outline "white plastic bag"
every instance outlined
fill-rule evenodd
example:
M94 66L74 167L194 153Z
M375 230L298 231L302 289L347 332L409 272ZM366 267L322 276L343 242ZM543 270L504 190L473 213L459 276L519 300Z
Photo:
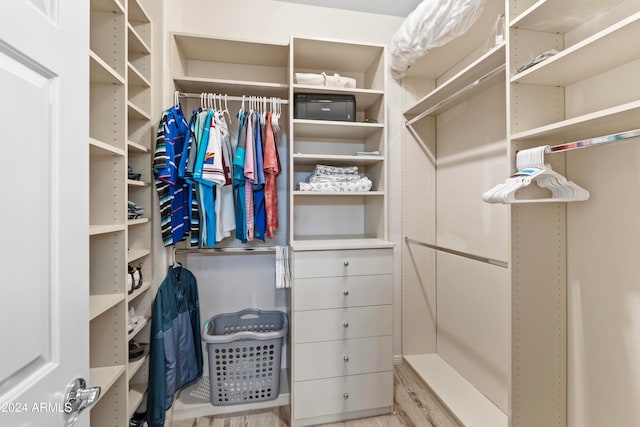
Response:
M487 0L424 0L409 15L392 38L390 51L392 76L397 79L402 78L410 66L420 57L426 54L430 49L443 45L465 33L478 18L483 10Z

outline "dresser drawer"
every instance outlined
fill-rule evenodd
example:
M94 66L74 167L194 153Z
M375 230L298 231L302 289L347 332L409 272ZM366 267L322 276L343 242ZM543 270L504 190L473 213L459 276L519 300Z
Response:
M341 277L315 278L300 278L295 280L293 289L294 299L293 310L306 310L360 306L393 304L393 275L384 275Z
M393 369L392 336L375 337L301 344L295 344L295 363L294 380L299 381L334 377L376 372L388 371Z
M293 327L294 331L294 343L300 343L337 340L355 338L392 335L392 305L376 306L306 311L294 311Z
M393 249L361 249L357 250L315 251L294 252L294 278L330 277L387 274L393 274Z
M363 410L392 406L393 402L393 375L391 371L377 373L342 377L300 382L295 382L294 401L295 419L302 419Z

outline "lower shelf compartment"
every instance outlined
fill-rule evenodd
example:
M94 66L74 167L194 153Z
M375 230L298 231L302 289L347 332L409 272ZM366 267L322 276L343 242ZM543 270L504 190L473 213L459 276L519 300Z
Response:
M287 405L290 403L289 385L289 373L287 369L282 369L280 376L280 395L274 400L242 404L223 406L213 406L210 401L209 377L203 377L197 382L182 390L179 394L173 405L173 420L176 421L185 419L247 411L264 409Z
M101 392L96 403L101 399L125 371L125 366L115 365L117 366L99 367L90 369L89 386L92 387L101 387Z
M132 384L129 389L128 416L129 420L135 412L135 411L142 401L146 392L147 388L147 384Z
M460 422L463 426L472 427L505 427L509 425L508 416L502 411L437 354L405 355L405 360L438 398Z

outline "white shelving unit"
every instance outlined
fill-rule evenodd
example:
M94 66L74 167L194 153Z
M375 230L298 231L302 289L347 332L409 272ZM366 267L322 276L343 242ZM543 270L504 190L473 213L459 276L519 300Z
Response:
M411 66L403 83L403 113L407 123L403 133L403 235L410 240L403 245L402 336L404 359L463 425L505 427L509 425L508 321L508 269L473 260L473 256L508 261L508 212L506 208L483 205L479 196L484 190L482 181L498 176L502 179L508 169L506 116L507 46L504 40L489 40L499 15L504 14L504 2L488 2L481 16L467 33L444 46L433 49ZM485 234L476 232L484 228L492 230Z
M506 4L507 42L486 51L478 32L489 33L500 3L486 4L494 18L483 16L468 34L426 55L413 66L404 82L404 114L412 129L403 135L403 234L410 238L403 250L403 350L404 358L464 426L631 425L637 417L634 404L620 404L617 396L634 394L637 385L629 377L629 366L619 362L609 349L625 345L625 332L612 336L610 330L622 327L619 312L624 312L637 272L625 266L609 267L617 261L611 245L637 256L637 217L630 213L640 202L636 195L618 202L616 190L636 181L635 140L545 156L552 168L592 192L590 201L579 203L527 203L505 206L476 203L481 193L514 173L517 151L541 145L557 145L638 129L640 93L637 84L640 71L640 50L636 49L640 6L635 0L511 0ZM560 53L518 74L517 69L549 48ZM506 71L483 86L471 84L504 63ZM503 261L507 268L477 261L465 253ZM626 314L622 325L636 324L639 317ZM456 250L459 255L439 252L438 247ZM609 211L606 228L598 222ZM487 239L477 229L491 230ZM603 290L602 282L615 283Z
M138 0L91 0L89 61L90 65L90 226L90 349L91 385L102 387L101 399L91 408L91 426L127 425L129 421L127 415L133 414L143 394L137 392L147 380L141 363L130 364L128 360L128 342L131 338L126 329L128 309L134 307L138 316L149 317L153 272L153 262L146 262L151 253L152 198L150 182L152 127L150 120L151 104L151 82L150 63L151 20ZM127 264L132 261L143 262L144 285L129 296L126 291ZM127 200L133 200L145 209L145 219L127 220ZM127 180L127 165L143 175L141 181ZM141 331L145 322L141 322L136 333Z
M257 96L278 97L289 102L289 78L288 67L289 47L285 44L274 44L248 40L235 40L181 33L169 33L169 47L170 69L173 85L171 89L196 96L192 98L183 98L179 101L186 113L200 106L197 96L204 92L232 96ZM223 406L213 406L210 401L209 380L205 358L205 370L203 378L179 392L172 407L172 421L190 418L270 408L289 404L289 378L287 369L281 369L280 394L273 400ZM286 217L288 194L286 186L288 150L284 137L277 142L281 165L281 171L277 178L280 225L274 240L286 245L287 222ZM283 136L289 136L287 105L283 105L279 122ZM232 236L219 243L219 247L234 247L241 254L244 246ZM239 110L241 102L229 100L228 106L232 116ZM235 117L230 124L233 134L238 129ZM254 241L257 247L271 244L268 238L266 243ZM205 310L202 305L204 297L201 293L201 311ZM203 249L202 254L209 253ZM222 287L219 292L225 292Z
M370 270L360 269L361 265L378 265L382 274L392 270L393 244L387 241L387 213L386 70L384 46L343 41L292 37L291 42L291 82L296 73L335 73L356 79L356 88L333 88L293 84L290 90L290 99L301 93L350 95L354 96L356 113L355 122L300 119L291 111L290 208L290 241L293 249L292 336L292 425L310 425L388 413L392 405L393 385L391 379L392 359L389 332L378 323L390 315L392 281L385 275L372 277L384 298L366 302L357 296L346 298L350 291L358 295L358 275L374 274ZM318 164L336 166L355 166L372 181L372 190L364 192L321 192L296 190L296 184L305 180ZM328 370L322 374L309 368L311 355L315 347L327 360ZM323 303L312 307L302 302L310 298L313 288L303 288L307 281L318 281ZM379 355L367 364L357 356L368 352ZM324 394L323 402L312 405L312 391ZM307 264L310 259L316 260L323 271L321 275ZM362 327L371 314L379 321L370 327ZM333 317L334 309L339 307L341 315ZM376 154L357 156L358 151ZM312 324L322 324L324 328L313 328ZM350 322L353 329L346 330Z

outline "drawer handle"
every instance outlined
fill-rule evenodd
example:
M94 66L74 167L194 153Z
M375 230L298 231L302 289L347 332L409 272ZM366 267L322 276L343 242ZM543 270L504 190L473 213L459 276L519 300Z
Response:
M349 398L349 394L348 393L345 393L344 392L343 397L345 400Z
M349 295L349 291L350 290L346 289L344 290L343 291L343 295L347 296Z
M344 266L347 267L349 266L349 261L347 260L346 259L343 263Z
M349 358L348 356L344 356L343 358L344 362L349 362Z
M347 328L349 325L349 323L345 321L344 323L343 321L343 327Z

